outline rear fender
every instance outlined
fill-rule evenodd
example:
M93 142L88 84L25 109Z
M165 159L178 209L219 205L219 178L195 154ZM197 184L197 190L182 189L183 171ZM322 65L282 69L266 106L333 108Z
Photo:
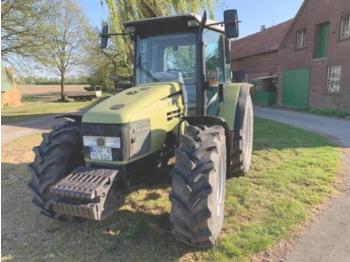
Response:
M241 116L245 114L243 114L245 102L249 94L252 85L245 83L226 83L224 90L224 101L220 104L219 117L224 118L228 125L231 131L237 131L242 127L243 123L243 119Z
M246 102L250 94L250 92L252 85L246 83L242 83L240 87L239 94L237 102L236 109L234 124L234 130L235 132L239 132L242 128L244 123L245 109Z

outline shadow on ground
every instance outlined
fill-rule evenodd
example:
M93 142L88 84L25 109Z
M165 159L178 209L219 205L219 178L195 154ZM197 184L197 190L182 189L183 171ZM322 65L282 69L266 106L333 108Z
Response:
M1 116L2 124L2 125L13 126L22 127L26 127L40 129L45 129L47 125L47 121L55 121L55 116L59 115L56 113L52 113L50 114L32 114L17 116ZM33 122L38 122L38 124L34 125L33 126Z
M132 193L126 198L124 206L112 216L104 221L98 222L84 220L76 221L59 221L48 218L40 214L38 209L30 202L31 196L26 186L29 175L26 169L27 164L16 164L2 163L2 257L16 260L44 260L49 259L91 261L101 260L106 261L167 261L176 260L181 257L197 250L176 242L171 233L171 226L169 220L169 206L168 196L170 177L163 174L154 174L147 178L140 178L132 187Z

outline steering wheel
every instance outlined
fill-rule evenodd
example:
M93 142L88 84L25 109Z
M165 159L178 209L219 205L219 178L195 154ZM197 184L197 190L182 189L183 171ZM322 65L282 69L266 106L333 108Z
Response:
M182 74L182 76L185 76L183 77L189 78L189 75L187 74L188 73L182 72L179 70L174 68L170 68L165 72L178 72Z

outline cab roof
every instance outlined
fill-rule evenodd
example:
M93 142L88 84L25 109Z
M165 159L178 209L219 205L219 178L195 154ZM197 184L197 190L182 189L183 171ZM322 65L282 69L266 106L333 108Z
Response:
M188 21L194 20L198 22L198 25L201 21L202 17L196 14L189 13L191 14L177 15L171 16L155 17L137 20L131 21L126 22L123 24L125 28L132 26L134 26L137 34L147 34L145 35L154 34L159 34L169 32L192 31L197 30L198 26L188 26ZM213 25L216 21L209 19L207 19L205 28L212 30L222 33L224 33L224 27L223 23L219 24Z

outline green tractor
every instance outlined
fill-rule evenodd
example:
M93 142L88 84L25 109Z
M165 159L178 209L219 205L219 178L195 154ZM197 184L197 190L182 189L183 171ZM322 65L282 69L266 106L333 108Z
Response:
M43 142L34 148L35 160L30 164L31 176L29 186L34 195L33 201L41 210L43 214L56 219L75 217L96 220L101 220L113 214L122 203L135 171L143 169L143 176L149 175L148 167L168 169L172 179L170 198L172 206L170 216L175 238L193 246L204 247L215 245L223 225L224 216L225 183L227 178L245 175L250 167L253 135L253 115L249 84L231 82L230 58L230 38L238 37L238 22L236 10L225 10L223 22L214 22L206 18L206 13L201 17L193 14L152 18L124 23L125 34L129 34L134 43L134 69L133 84L124 85L125 90L101 102L83 114L62 115L68 121L54 127L50 133L43 134ZM101 46L105 48L109 36L117 34L108 34L108 27L103 27Z

